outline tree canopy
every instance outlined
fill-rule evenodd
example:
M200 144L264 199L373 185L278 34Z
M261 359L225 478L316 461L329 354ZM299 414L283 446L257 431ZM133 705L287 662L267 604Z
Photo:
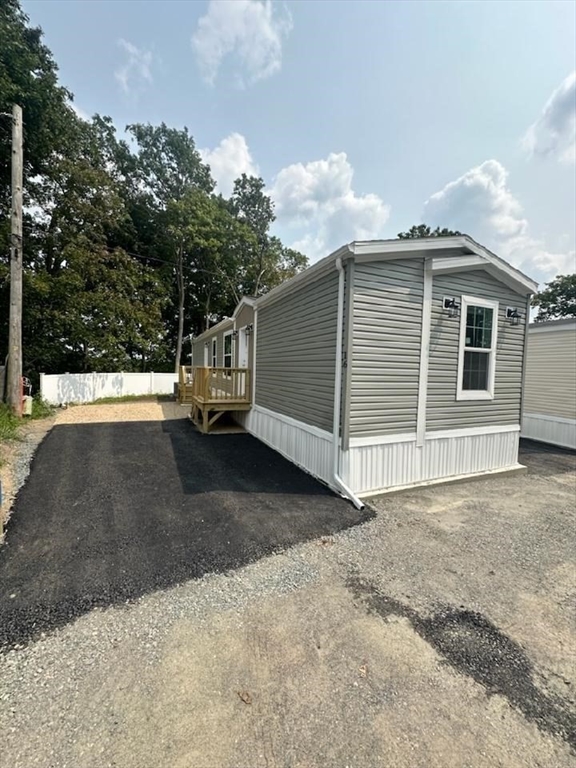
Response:
M269 231L274 221L274 205L261 178L240 176L229 199L217 194L209 166L203 162L190 130L150 124L129 124L122 138L110 117L95 115L88 121L79 117L72 107L73 94L59 82L57 65L38 28L31 27L17 0L2 0L0 7L0 113L10 113L15 102L24 108L24 305L23 328L24 372L35 380L39 372L172 369L180 363L184 334L200 332L230 313L243 294L259 296L307 266L307 257L285 246ZM0 358L7 354L11 130L9 117L0 117Z
M417 225L413 225L408 231L398 233L397 237L400 239L412 239L436 237L445 237L462 235L463 233L445 228L436 227L434 230L429 226L425 224L421 224Z
M556 319L576 317L576 273L567 275L559 275L553 280L547 283L545 288L533 296L532 301L532 306L539 308L535 320L539 322Z

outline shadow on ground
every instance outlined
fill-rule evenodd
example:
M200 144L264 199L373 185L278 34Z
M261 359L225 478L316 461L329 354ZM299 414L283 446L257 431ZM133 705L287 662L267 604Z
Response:
M555 446L523 438L520 442L519 458L519 462L527 467L529 472L533 472L542 475L557 475L572 472L576 469L576 451Z
M29 479L17 499L0 555L0 648L13 647L63 625L95 607L124 603L147 593L213 572L225 572L304 541L329 534L367 520L373 513L367 510L360 512L250 435L202 436L195 431L186 419L169 421L58 425L46 438L35 457Z

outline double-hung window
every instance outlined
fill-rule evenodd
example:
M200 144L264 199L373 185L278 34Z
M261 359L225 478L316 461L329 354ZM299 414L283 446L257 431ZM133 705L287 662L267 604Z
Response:
M211 354L212 362L212 368L216 368L217 366L217 339L215 336L212 340Z
M496 359L496 350L498 319L498 302L462 295L461 306L457 400L478 400L493 399Z

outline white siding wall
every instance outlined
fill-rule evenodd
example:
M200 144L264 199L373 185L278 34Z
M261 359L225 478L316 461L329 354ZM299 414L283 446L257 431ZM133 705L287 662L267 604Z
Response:
M529 327L523 411L522 435L528 438L576 449L576 320L553 322Z
M415 436L408 436L404 439L399 434L397 442L391 435L390 442L356 445L352 441L349 450L343 453L341 473L344 480L357 495L369 495L415 485L447 480L495 471L515 469L520 467L517 460L518 452L519 428L496 428L492 431L479 432L475 434L459 434L458 430L442 433L430 433L422 447L417 447Z

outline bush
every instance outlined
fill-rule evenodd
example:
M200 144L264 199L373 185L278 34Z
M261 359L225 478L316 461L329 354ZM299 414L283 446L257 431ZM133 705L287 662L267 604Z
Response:
M13 439L17 437L20 421L12 412L9 406L3 403L0 403L0 440L4 440Z
M49 403L42 398L42 397L39 393L34 396L32 406L32 419L40 419L47 418L53 415L54 409Z

